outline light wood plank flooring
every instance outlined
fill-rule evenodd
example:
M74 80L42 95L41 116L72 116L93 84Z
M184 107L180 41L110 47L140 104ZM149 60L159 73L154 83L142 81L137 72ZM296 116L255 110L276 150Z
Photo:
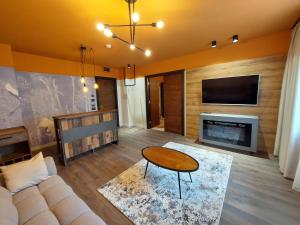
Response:
M134 164L139 161L142 157L140 152L143 147L151 145L162 145L170 141L186 144L232 155L234 156L232 168L221 218L220 224L225 225L248 225L252 224L259 225L268 225L272 224L285 225L293 225L300 224L300 193L296 192L291 189L292 181L283 178L279 171L277 161L264 159L203 146L194 143L194 140L179 135L153 130L147 130L135 128L121 128L120 132L118 145L110 145L93 153L86 155L71 162L68 167L63 167L58 163L59 174L90 207L97 214L105 220L108 225L126 225L132 223L108 201L98 193L96 189Z

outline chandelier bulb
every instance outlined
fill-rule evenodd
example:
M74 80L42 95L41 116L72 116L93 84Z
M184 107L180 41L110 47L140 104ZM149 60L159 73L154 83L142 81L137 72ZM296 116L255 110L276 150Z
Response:
M82 76L80 79L80 81L81 83L85 83L85 78Z
M145 49L145 53L144 51L146 57L150 57L152 53L148 48L146 51Z
M160 20L161 21L156 22L156 26L158 29L162 29L164 26L164 22Z
M102 23L98 23L96 26L96 27L99 31L103 31L105 29L105 25Z
M134 44L130 44L130 48L131 50L135 50L135 48L136 48Z
M139 21L140 17L139 13L135 12L131 15L133 16L131 17L133 22L136 23Z
M113 35L112 31L108 28L105 28L104 31L104 35L108 37L112 37Z

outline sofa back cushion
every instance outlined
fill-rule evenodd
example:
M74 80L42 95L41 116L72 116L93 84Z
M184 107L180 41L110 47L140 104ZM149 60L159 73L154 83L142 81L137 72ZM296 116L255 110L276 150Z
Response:
M16 208L12 201L12 197L10 192L4 188L0 186L0 225L18 225L18 213Z
M5 183L6 188L13 194L28 187L39 184L41 181L45 180L48 176L48 172L47 167L44 161L42 153L41 152L35 156L31 159L26 161L21 162L6 166L0 167L2 173L4 177Z

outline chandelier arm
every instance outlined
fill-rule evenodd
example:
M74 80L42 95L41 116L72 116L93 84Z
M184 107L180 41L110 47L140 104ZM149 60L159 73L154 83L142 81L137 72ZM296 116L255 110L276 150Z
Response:
M133 37L132 44L136 43L135 42L135 27L136 23L133 23ZM135 13L135 1L133 1L133 13Z
M118 40L130 46L131 43L115 35L114 34L113 38ZM135 48L143 52L145 52L145 50L137 46L135 46Z
M131 12L131 8L130 1L128 1L128 6L129 14L130 28L130 34L131 44L133 40L132 33L132 23Z
M131 27L129 26L133 27L136 26L134 27L143 26L149 26L154 27L155 25L155 23L151 23L147 24L133 24L135 25L131 24L132 25L128 24L121 24L111 25L107 24L104 26L111 27L113 28L114 27Z

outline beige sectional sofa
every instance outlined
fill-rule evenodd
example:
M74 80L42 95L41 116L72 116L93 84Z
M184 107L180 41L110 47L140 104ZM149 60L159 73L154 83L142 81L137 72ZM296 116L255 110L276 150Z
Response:
M62 178L58 176L54 162L51 157L46 157L44 159L47 166L49 177L45 180L35 186L29 187L12 195L8 190L4 188L5 184L2 177L0 177L1 182L0 191L0 225L105 225L105 222L93 212L89 208L73 191L70 186L65 183Z

